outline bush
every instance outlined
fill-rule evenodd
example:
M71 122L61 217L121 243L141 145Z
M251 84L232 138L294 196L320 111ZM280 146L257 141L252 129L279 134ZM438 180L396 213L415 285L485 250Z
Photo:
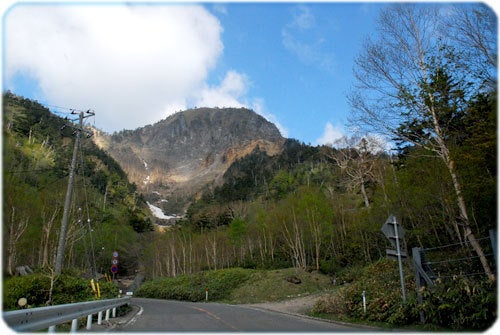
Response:
M423 311L426 318L426 323L452 330L485 330L491 326L496 319L497 304L496 295L496 287L493 283L472 281L470 278L456 277L451 280L437 282L434 286L422 289L423 304L419 307L416 300L415 285L415 278L405 262L405 281L407 302L403 304L401 293L397 263L390 260L382 259L362 269L353 268L339 275L345 285L341 286L329 296L319 299L313 309L313 313L320 314L329 314L341 319L353 319L387 323L398 326L416 324L420 322L419 312ZM366 291L367 314L363 312L362 296L362 290Z
M339 274L336 283L344 284L328 297L318 300L313 309L313 313L335 315L340 318L364 320L375 322L384 322L396 325L410 324L418 321L418 314L413 296L415 291L410 279L405 277L407 302L403 305L397 262L390 260L382 259L364 268L358 267L353 267ZM365 291L366 301L366 312L364 314L362 292ZM412 275L410 269L405 269L405 273Z
M21 277L11 277L4 280L3 285L3 310L12 310L19 309L18 300L23 297L27 299L28 304L32 307L37 307L44 306L49 299L50 280L48 276L37 274L33 274Z
M437 283L433 287L427 288L422 291L423 301L422 309L427 319L427 322L457 330L485 330L493 324L497 316L496 285L486 281L474 282L470 278L456 277L453 279Z
M136 291L135 295L141 297L193 301L193 302L205 300L205 291L208 287L209 293L209 299L213 301L226 299L230 297L232 291L248 280L253 270L237 268L220 270L213 270L189 275L187 274L174 277L160 278L145 283Z
M336 266L335 265L335 261L332 259L328 259L330 260L320 260L320 271L325 274L334 274Z
M27 299L27 302L30 307L42 307L48 305L53 305L71 303L86 301L95 299L95 295L92 291L89 280L71 275L65 274L56 277L53 286L51 298L50 294L51 280L49 275L41 273L35 273L26 276L16 277L11 277L4 280L3 285L3 310L12 310L19 309L18 300L23 297ZM115 284L107 282L100 282L101 299L112 298L117 296L118 290Z
M169 299L191 301L200 301L204 293L199 287L199 284L194 276L182 275L177 277L161 278L147 282L141 285L135 293L136 296L150 298Z

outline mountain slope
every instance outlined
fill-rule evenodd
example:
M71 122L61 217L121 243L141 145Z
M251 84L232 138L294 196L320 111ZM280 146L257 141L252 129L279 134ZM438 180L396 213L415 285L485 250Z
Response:
M269 155L274 155L281 152L284 140L276 126L254 112L244 108L198 108L179 112L155 124L132 130L126 130L110 135L98 132L94 138L97 145L108 152L116 160L126 172L130 180L135 183L148 201L161 208L167 213L183 213L188 203L204 188L218 185L224 173L235 160L252 152L257 146Z
M46 268L54 264L74 145L74 130L69 121L53 114L45 107L35 101L7 92L3 94L2 109L2 152L3 210L2 214L4 237L3 235L4 273L11 275L15 273L17 266L27 265L32 268ZM82 137L77 157L71 205L69 209L69 219L63 269L76 268L101 272L109 267L109 257L93 258L95 254L90 252L92 243L100 252L112 245L120 254L120 275L137 270L138 254L136 247L140 232L150 231L153 227L148 217L148 209L143 200L136 194L134 186L128 182L126 174L113 159L86 137Z

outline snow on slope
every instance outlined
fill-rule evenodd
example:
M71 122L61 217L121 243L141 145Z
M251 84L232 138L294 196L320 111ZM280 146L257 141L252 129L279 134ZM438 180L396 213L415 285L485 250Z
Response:
M178 216L176 215L165 215L162 210L162 209L153 205L148 202L147 203L152 213L156 218L163 219L169 219L178 218Z

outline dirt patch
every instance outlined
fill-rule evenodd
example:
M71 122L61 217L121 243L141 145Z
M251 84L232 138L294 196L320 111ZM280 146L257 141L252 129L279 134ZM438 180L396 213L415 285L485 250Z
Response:
M250 304L249 306L261 308L280 312L287 313L300 314L304 315L310 310L311 310L315 302L325 293L314 294L291 298L283 301L273 302L260 303L256 304Z

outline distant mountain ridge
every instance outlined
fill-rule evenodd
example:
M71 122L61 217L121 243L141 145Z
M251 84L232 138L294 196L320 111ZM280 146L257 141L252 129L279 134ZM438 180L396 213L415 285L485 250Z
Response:
M285 140L275 125L256 113L246 108L196 108L176 113L154 124L132 130L126 130L110 135L98 131L94 137L95 143L110 154L121 166L128 175L131 182L135 183L147 201L163 210L167 214L181 214L191 200L197 197L202 189L209 189L219 184L224 173L234 161L250 153L258 147L271 156L281 152Z

